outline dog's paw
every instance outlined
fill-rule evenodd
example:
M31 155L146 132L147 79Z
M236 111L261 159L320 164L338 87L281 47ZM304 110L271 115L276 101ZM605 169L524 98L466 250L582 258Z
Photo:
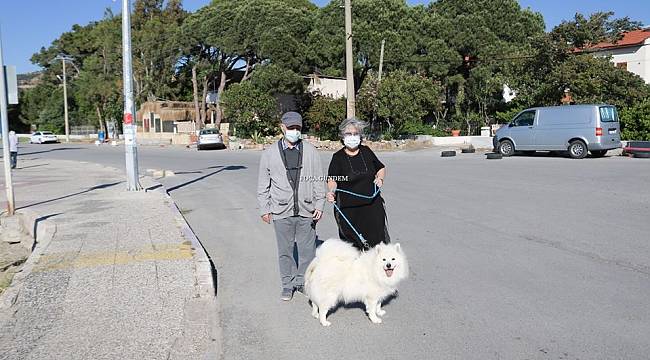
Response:
M315 318L317 319L319 318L319 314L318 311L312 311L311 315Z
M384 316L386 313L386 311L382 309L378 310L376 312L378 316Z
M325 327L329 327L331 324L332 323L326 320L323 321L321 321L321 325Z
M380 318L376 317L370 317L370 319L373 323L377 324L381 324L382 322L382 320Z

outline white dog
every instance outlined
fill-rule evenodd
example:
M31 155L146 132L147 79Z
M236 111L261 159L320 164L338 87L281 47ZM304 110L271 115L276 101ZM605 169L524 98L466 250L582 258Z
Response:
M350 244L339 239L329 239L318 248L314 259L306 270L305 279L305 287L306 293L312 304L312 316L318 319L323 326L332 325L326 318L329 311L341 301L348 303L359 301L363 302L370 320L374 323L382 323L378 316L382 316L386 313L381 308L381 302L396 291L397 284L408 276L408 266L406 258L399 244L380 244L366 252L360 252Z

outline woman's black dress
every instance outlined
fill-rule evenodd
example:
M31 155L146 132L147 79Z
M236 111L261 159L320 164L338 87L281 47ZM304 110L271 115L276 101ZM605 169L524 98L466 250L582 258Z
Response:
M333 154L329 167L328 176L337 183L337 188L368 196L374 193L374 181L376 173L384 167L372 150L360 144L358 153L354 156L349 155L342 149ZM373 247L381 242L388 243L390 240L387 229L384 201L380 193L373 199L366 199L340 192L336 192L336 201L341 210L357 230L365 239L370 247ZM359 238L337 211L334 208L334 213L338 226L341 239L351 243L361 250L362 244Z

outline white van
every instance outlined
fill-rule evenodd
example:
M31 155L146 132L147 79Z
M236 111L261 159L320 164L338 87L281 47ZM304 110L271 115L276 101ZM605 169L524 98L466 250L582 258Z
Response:
M621 148L620 125L617 111L615 106L607 105L567 105L563 106L531 108L518 113L509 125L502 127L497 131L493 140L495 151L500 153L504 156L511 156L517 151L533 152L538 151L567 151L572 158L585 158L590 151L593 157L602 157L611 149Z

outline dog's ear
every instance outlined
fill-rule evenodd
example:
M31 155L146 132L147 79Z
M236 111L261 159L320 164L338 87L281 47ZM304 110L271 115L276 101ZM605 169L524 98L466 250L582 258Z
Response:
M374 247L374 250L376 254L379 254L381 251L382 245L384 244L380 243Z
M400 253L402 252L401 248L400 243L396 243L395 246L396 251L400 252Z

